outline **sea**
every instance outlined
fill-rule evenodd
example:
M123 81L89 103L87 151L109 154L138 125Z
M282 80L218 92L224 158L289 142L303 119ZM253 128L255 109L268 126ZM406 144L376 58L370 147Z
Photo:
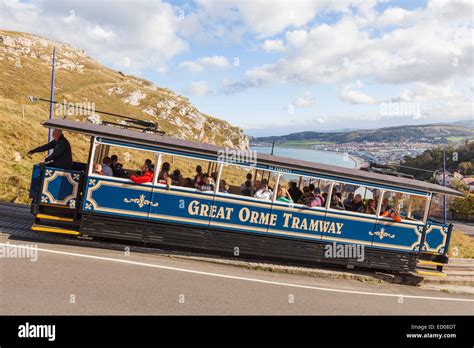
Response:
M333 152L309 149L292 148L284 147L274 147L274 156L279 156L319 163L338 166L348 168L356 168L357 162L350 156L346 156L342 153ZM255 151L270 154L271 152L271 147L251 147L252 150L257 150Z

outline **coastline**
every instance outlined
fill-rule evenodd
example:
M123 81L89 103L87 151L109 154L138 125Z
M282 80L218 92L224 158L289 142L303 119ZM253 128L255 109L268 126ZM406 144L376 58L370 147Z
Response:
M336 155L342 158L344 157L344 153L343 152L323 150L321 149L315 149L311 147L299 147L285 146L279 147L281 146L275 146L275 148L285 149L292 150L309 150L317 152L323 152ZM348 168L358 169L369 166L368 165L368 161L362 158L355 155L349 154L348 153L348 158L349 158L354 162L354 166L352 167L347 167ZM253 146L250 148L267 148L271 148L268 146ZM339 164L333 164L337 166L345 167L347 166L337 165ZM325 162L328 164L332 164L333 163L331 163ZM319 162L321 163L325 163L324 160L323 162Z

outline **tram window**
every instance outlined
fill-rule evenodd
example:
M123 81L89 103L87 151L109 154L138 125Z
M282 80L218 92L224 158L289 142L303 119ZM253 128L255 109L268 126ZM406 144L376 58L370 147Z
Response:
M428 218L435 221L439 222L443 221L444 215L444 202L443 195L441 194L433 194L431 200Z
M351 211L368 214L376 214L377 206L380 195L380 190L359 185L340 183L336 183L334 186L330 207L336 209Z
M279 182L279 190L277 192L277 201L290 203L292 202L297 204L306 205L310 207L325 207L326 199L331 185L330 181L310 177L294 175L295 174L282 174ZM290 202L284 198L290 196L291 200ZM285 194L287 190L288 195ZM280 190L281 187L284 190Z
M407 193L393 192L389 191L384 193L381 210L381 215L410 220L417 221L423 221L424 213L427 202L427 198L419 196L406 194Z
M186 157L167 154L162 154L161 165L157 178L158 182L164 184L168 183L171 185L198 189L215 187L219 167L218 163L204 160ZM205 185L204 181L208 181L209 185L203 186Z
M116 161L111 161L110 166L114 177L125 178L129 178L133 175L141 175L145 161L150 160L151 162L151 168L153 171L156 164L156 155L154 152L129 148L103 144L99 144L95 150L93 165L96 167L99 163L102 168L102 174L108 175L105 169L109 162L109 158L111 160L116 156Z
M251 167L240 166L231 164L224 164L221 175L221 182L224 181L227 189L224 191L231 194L253 197L257 194L258 198L271 200L273 196L273 192L275 189L277 175L275 173ZM262 183L267 183L266 187L262 189Z

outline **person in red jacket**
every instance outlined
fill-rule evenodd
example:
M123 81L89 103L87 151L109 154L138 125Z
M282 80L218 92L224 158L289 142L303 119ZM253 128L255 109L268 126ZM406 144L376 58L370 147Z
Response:
M150 159L146 159L144 166L142 167L142 171L141 175L134 175L130 176L130 180L131 180L136 183L143 183L152 182L153 180L154 174L153 167L152 163Z

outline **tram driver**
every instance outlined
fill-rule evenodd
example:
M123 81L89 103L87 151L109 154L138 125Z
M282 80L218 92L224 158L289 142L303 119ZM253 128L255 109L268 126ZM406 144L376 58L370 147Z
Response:
M44 163L51 167L69 170L71 170L73 166L72 154L71 147L69 142L64 136L61 130L55 128L52 133L53 140L46 144L38 147L29 151L28 154L31 155L35 153L47 151L53 149L53 152L45 158Z

